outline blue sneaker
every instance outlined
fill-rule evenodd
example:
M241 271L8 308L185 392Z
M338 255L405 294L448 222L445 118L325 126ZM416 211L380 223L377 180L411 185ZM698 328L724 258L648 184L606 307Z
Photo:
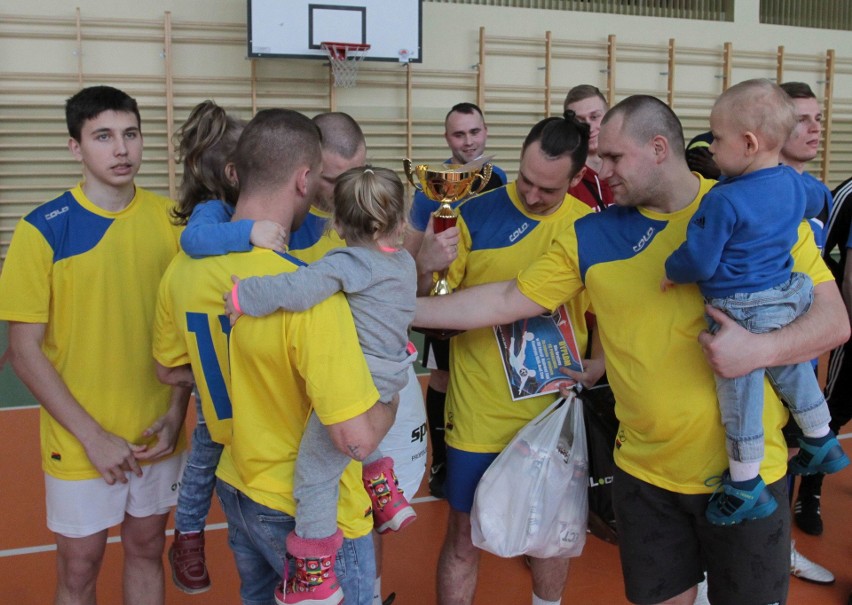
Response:
M730 477L729 471L726 470L721 477L714 477L705 481L706 485L717 485L715 492L711 495L706 512L706 517L711 524L719 526L734 525L746 520L758 520L769 516L777 509L777 503L771 492L766 489L766 484L759 475L753 480L746 482L733 482Z
M790 473L800 475L813 475L818 473L829 474L837 472L850 464L850 460L832 431L826 437L814 438L802 436L798 438L800 450L788 463L788 469Z

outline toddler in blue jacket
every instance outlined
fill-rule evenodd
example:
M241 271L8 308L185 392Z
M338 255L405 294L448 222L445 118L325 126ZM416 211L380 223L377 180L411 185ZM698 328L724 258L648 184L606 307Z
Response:
M688 226L686 240L665 262L666 277L661 284L663 291L677 283L696 283L708 304L721 310L750 332L763 333L783 327L807 311L813 300L813 284L808 276L793 271L792 251L803 219L817 215L831 198L828 189L815 179L806 179L790 167L779 165L779 152L797 122L794 106L785 92L768 80L748 80L730 88L716 100L709 118L714 139L710 149L725 179L708 192ZM766 373L801 429L800 452L789 462L790 471L796 474L834 473L850 462L828 425L831 416L810 362L798 364L759 369L737 379L716 378L720 410L726 432L729 469L722 476L716 493L711 497L706 514L709 521L717 526L770 516L778 505L759 473L764 451L762 415L764 377ZM719 326L708 316L711 333Z

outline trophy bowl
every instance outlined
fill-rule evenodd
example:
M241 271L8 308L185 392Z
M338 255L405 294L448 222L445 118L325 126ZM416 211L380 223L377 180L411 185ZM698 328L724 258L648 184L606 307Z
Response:
M439 169L425 164L414 165L410 159L404 157L403 166L407 177L412 186L433 201L443 204L451 204L481 191L491 178L492 166L489 162L480 165L472 164L461 165L447 164L441 164ZM479 182L476 188L473 187L478 178Z
M483 158L463 165L449 164L441 164L439 169L425 164L414 165L409 158L403 158L403 167L407 177L412 186L432 200L440 204L439 208L433 213L433 231L437 234L456 225L458 216L452 205L472 195L479 193L490 180L492 172L492 164ZM448 268L439 273L431 295L445 295L450 293L451 289L447 279ZM479 181L474 189L474 183Z
M412 186L433 201L441 204L433 214L433 232L439 233L456 225L458 215L451 205L478 193L486 186L492 176L492 164L483 158L464 165L450 164L440 164L438 168L423 164L414 165L409 158L403 158L403 167L406 175ZM438 273L437 279L431 291L431 295L440 296L452 293L448 280L448 268ZM457 330L443 330L415 328L413 329L438 339L446 339L461 332Z

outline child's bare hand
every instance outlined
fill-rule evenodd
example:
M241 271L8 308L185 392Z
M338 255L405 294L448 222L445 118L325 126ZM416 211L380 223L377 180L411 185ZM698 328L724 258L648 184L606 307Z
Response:
M664 292L671 288L674 288L677 284L665 276L660 283L660 290Z
M254 246L268 249L280 252L286 252L287 231L283 226L278 223L267 220L256 220L250 232L250 243Z
M238 287L240 280L237 276L232 275L231 278L234 284L234 288L223 295L223 299L225 302L225 311L229 318L231 327L235 324L237 320L242 314L234 300L233 293Z

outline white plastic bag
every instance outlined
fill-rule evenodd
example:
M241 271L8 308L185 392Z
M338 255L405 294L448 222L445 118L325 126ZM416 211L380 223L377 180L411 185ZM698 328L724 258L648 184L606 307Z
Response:
M586 538L588 506L588 468L586 440L581 403L572 392L569 397L557 400L521 430L487 469L476 489L471 516L473 545L502 557L510 557L525 554L539 558L574 557L581 554Z

